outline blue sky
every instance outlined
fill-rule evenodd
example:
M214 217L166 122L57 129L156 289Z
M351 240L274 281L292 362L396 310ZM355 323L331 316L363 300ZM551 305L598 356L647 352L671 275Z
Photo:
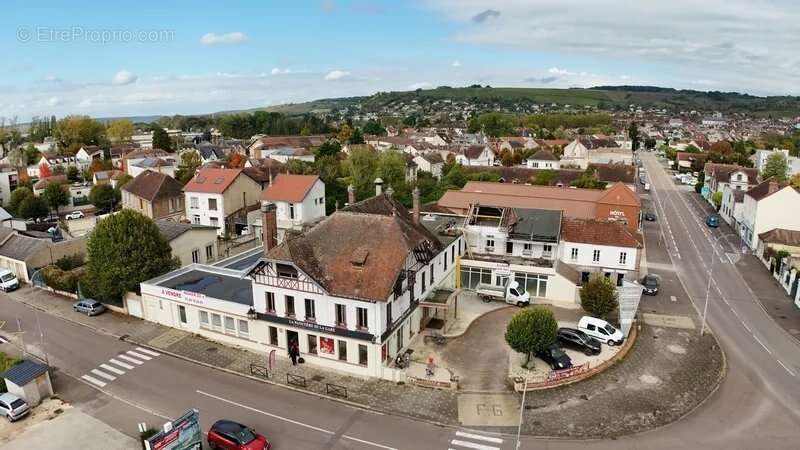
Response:
M706 90L731 90L762 95L800 94L797 75L800 71L800 32L797 28L800 7L788 0L726 0L651 2L600 0L525 1L513 0L429 0L386 2L365 0L192 2L188 1L141 1L136 3L75 1L64 7L55 2L10 1L3 5L10 14L0 32L4 58L0 65L0 117L15 117L24 122L34 115L88 114L92 116L203 113L319 98L369 94L379 91L478 83L496 86L564 87L609 84L643 84Z

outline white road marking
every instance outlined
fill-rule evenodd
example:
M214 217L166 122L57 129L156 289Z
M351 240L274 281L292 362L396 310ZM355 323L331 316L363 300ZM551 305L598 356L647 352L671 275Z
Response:
M99 387L103 387L106 386L106 383L88 375L83 375L81 378L90 383Z
M107 364L100 364L100 367L110 372L114 373L118 375L122 375L126 373L127 372L118 369L114 367Z
M740 320L745 329L749 332L752 333L752 331L748 325L742 320Z
M456 436L469 439L480 440L493 443L500 444L503 442L503 439L476 434L468 433L457 431Z
M140 347L138 347L135 349L139 352L141 352L149 355L155 357L160 356L160 354L156 352Z
M143 363L144 362L140 361L139 360L124 354L119 354L118 357L130 362L131 362L137 365L142 365Z
M147 361L151 360L152 358L143 354L135 352L136 351L127 351L126 353L129 355L142 360Z
M796 376L797 375L779 360L777 360L780 365L792 376Z
M456 446L480 450L499 450L499 447L489 446L482 444L466 441L457 440L453 439L455 440L451 440L450 444Z
M97 369L92 369L91 372L96 375L100 377L110 381L115 381L116 377L101 371Z
M113 358L108 361L126 369L131 370L135 368L135 366L132 366L128 364L122 362L116 359L113 359Z
M4 344L8 342L6 339L0 336L0 344Z
M760 339L755 335L753 335L754 339L766 350L768 354L772 355L772 353Z
M226 403L282 421L330 435L335 435L336 433L332 431L317 427L274 414L264 411L242 404L199 390L196 390L198 394L206 396L222 402ZM398 450L395 448L345 435L340 436L345 439L361 443L388 450Z

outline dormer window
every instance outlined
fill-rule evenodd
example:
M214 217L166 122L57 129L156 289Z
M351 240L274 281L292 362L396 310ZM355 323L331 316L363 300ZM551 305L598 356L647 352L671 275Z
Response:
M278 263L276 266L276 270L278 277L287 278L298 279L298 273L297 269L293 266L285 264Z

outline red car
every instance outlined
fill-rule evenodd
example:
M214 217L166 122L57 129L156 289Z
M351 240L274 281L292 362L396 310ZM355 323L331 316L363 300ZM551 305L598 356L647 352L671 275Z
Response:
M232 450L269 450L271 446L267 439L244 425L228 420L219 420L212 425L208 432L207 440L211 449Z

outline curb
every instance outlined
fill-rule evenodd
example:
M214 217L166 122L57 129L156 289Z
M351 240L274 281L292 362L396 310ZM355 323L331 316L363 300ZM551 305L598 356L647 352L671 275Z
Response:
M460 337L467 333L474 323L485 316L495 312L516 307L512 305L506 305L492 310L490 310L480 314L473 319L461 333L457 334L453 334L443 335L444 339L452 339Z

